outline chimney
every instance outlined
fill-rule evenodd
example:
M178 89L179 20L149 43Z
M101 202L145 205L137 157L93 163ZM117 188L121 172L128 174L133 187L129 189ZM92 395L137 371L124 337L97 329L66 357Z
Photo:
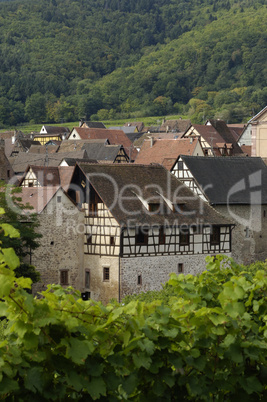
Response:
M150 144L152 148L154 144L154 138L152 137L150 138L151 144Z

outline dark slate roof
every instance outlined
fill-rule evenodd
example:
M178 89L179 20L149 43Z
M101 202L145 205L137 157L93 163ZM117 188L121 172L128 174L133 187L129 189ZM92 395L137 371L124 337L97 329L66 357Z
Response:
M99 160L107 160L113 162L117 156L121 148L121 145L106 145L103 143L84 143L82 149L86 150L87 155L88 159Z
M251 205L251 196L253 192L260 191L261 198L252 202L258 204L267 204L267 168L263 161L260 157L204 157L182 156L182 158L198 184L202 188L205 195L211 204L240 204Z
M56 126L49 126L45 125L42 127L45 127L47 134L47 135L60 134L69 133L70 129L66 127Z
M87 155L85 150L80 150L82 151L63 153L54 153L46 155L47 154L40 154L20 152L16 157L9 158L9 160L15 173L15 174L19 174L24 173L28 165L43 166L54 166L54 167L58 166L64 158L68 157L72 158L83 159Z
M234 154L242 154L243 152L239 145L237 144L236 140L233 135L230 129L227 125L223 120L211 120L213 119L209 120L209 121L213 127L217 130L221 137L224 139L225 143L233 144L233 150Z
M205 202L198 197L194 195L191 191L164 168L158 165L147 166L132 164L81 164L77 165L76 170L80 167L93 187L119 224L122 226L131 226L154 225L167 226L194 225L199 223L225 225L231 223L219 214ZM140 199L140 195L147 202L158 203L165 206L164 212L160 214L149 212ZM183 204L182 210L173 212L167 205L163 198L164 197L176 205Z

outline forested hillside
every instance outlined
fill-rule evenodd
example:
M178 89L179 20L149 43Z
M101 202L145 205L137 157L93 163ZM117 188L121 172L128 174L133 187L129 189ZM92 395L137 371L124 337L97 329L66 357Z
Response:
M257 112L267 104L266 33L267 10L264 0L187 0L38 0L0 1L0 126L15 125L24 121L45 122L59 122L76 120L81 117L100 119L177 113L186 114L195 122L201 122L208 117L219 117L231 122L241 121Z

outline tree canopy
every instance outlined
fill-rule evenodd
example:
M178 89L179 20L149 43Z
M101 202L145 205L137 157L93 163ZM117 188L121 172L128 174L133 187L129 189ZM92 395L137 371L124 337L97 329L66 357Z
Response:
M124 117L140 112L144 115L173 112L189 113L194 121L221 114L227 115L229 122L239 121L259 111L267 104L266 74L266 36L265 21L267 12L264 0L192 0L182 2L178 0L127 0L45 0L0 1L0 55L2 62L0 66L0 126L13 125L26 121L59 123L93 115L103 109ZM193 98L202 99L205 105L200 113L190 109L189 101ZM161 107L156 100L160 97L167 98L167 107Z

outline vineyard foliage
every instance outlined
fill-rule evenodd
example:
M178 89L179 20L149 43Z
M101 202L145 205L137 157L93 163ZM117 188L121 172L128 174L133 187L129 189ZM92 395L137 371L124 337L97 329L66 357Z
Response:
M2 249L0 255L0 314L3 320L0 348L0 399L7 401L107 401L187 401L191 400L218 401L253 401L266 400L267 367L266 363L267 311L267 287L266 264L246 269L238 266L230 259L220 255L216 260L208 256L206 271L197 276L172 274L167 286L169 296L164 302L159 298L149 301L134 300L125 304L111 303L105 306L99 302L82 300L79 293L70 288L64 289L59 286L51 286L37 299L24 290L31 286L30 279L15 278L14 271L19 261L12 249ZM7 236L19 236L13 228L7 225L1 227Z

